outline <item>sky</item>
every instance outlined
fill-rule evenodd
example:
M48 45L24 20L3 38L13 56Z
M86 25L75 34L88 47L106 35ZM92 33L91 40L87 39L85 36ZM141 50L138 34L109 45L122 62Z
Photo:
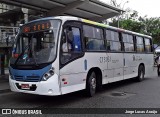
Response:
M124 9L128 8L128 7L132 9L133 10L134 10L138 11L139 15L140 16L145 17L143 16L147 15L147 17L160 17L160 0L116 0L118 2L116 3L121 3L122 5L121 4L122 8L124 5ZM111 1L109 0L99 0L107 3L108 3ZM128 1L128 3L126 2Z

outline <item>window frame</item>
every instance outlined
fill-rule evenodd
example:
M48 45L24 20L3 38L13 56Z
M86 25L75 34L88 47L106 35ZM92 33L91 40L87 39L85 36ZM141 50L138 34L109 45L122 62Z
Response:
M59 54L59 58L60 68L59 69L63 68L63 67L72 62L78 59L83 57L84 55L84 42L83 37L84 39L83 34L83 28L82 27L83 23L79 21L74 20L70 20L63 23L65 24L62 25L61 32L62 30L60 38L60 42L59 51L60 49ZM79 56L76 57L71 59L67 62L63 64L62 64L61 60L62 54L63 53L61 48L62 46L62 40L61 40L63 36L64 32L64 29L69 26L74 27L74 28L78 28L80 32L80 36L81 46L81 52L79 52ZM73 54L73 52L68 52L69 54Z
M104 29L106 29L100 26L95 25L86 23L83 22L82 25L83 35L84 49L85 52L106 52L105 39L104 38L105 36ZM95 38L87 37L84 35L84 27L83 29L84 25L86 25L92 27L97 28L101 30L102 30L102 38L100 39ZM103 42L104 49L102 50L87 50L86 46L86 42L85 38L93 39L94 40L102 40Z
M145 53L145 46L144 37L142 36L136 35L135 38L136 42L135 40L136 48L136 52L139 53ZM137 47L139 47L136 45L143 45L143 51L142 52L138 51ZM138 37L142 38L143 44L138 44L137 41L137 37Z
M153 53L153 47L152 49L153 46L151 38L145 37L144 36L144 40L145 52L148 53ZM146 40L150 40L149 41L150 46L149 44L150 47L150 51L146 51L146 45L147 47L146 43Z
M124 32L121 32L122 40L123 45L123 49L124 53L136 53L136 49L135 44L136 43L134 38L135 38L133 34ZM134 43L128 42L124 42L123 35L123 34L132 36L133 42ZM125 48L125 44L133 44L133 51L126 51Z
M123 50L122 37L120 36L122 36L120 31L109 28L105 28L105 41L106 51L110 53L123 53L124 51ZM110 50L108 49L106 44L111 41L114 42L119 42L121 47L120 46L121 50L120 51L116 50ZM119 41L112 40L108 40L107 37L107 30L112 31L115 33L115 32L118 33L118 37Z
M103 38L104 40L104 35L103 28L101 27L99 27L92 25L83 24L82 26L83 30L83 32L86 32L84 30L84 26L87 26L91 27L95 29L100 29L102 31L102 35L99 35L103 37L101 38L89 37L89 38L102 40ZM82 33L84 34L84 37L86 37L85 34L86 33Z

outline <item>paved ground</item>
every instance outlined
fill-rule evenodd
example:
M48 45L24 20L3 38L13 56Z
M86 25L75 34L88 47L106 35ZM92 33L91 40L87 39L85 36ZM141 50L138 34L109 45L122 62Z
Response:
M1 108L34 108L32 109L39 108L39 109L46 108L68 108L82 108L86 110L88 110L85 108L160 108L160 77L157 77L156 70L154 71L156 72L151 72L143 82L135 82L133 79L110 84L104 86L102 91L98 92L94 97L90 98L85 97L83 91L73 93L61 96L52 97L44 96L33 95L27 94L15 93L8 91L1 92L2 91L1 87L3 87L2 83L3 84L8 83L6 82L0 83L0 105ZM156 117L160 116L160 114L158 115L120 115L117 114L113 115L108 115L106 116L113 117L126 117L130 116L143 117L148 117L152 116ZM90 115L78 115L81 116L105 116L107 115L99 115L94 114ZM76 116L74 115L66 115L64 116ZM57 115L55 115L59 117L64 115ZM96 110L97 109L93 110L98 112L98 109ZM121 94L121 96L117 95Z
M0 75L0 93L5 91L8 90L9 90L8 76L8 74L6 75Z

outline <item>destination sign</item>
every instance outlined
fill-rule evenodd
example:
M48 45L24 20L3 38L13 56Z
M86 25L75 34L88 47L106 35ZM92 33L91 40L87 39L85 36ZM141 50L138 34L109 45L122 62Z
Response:
M51 25L50 21L39 21L41 22L37 22L24 25L22 28L23 33L29 33L38 31L42 31L45 30L50 29Z

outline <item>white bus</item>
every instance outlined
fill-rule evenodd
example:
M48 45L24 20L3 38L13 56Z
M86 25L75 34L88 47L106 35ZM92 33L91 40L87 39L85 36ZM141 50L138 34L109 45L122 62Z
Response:
M60 16L58 17L52 17L35 20L21 26L18 34L16 37L16 42L13 49L13 53L12 57L10 61L10 68L9 66L10 76L9 81L11 90L15 92L19 92L42 95L48 95L52 96L65 94L85 89L87 94L92 97L98 89L100 89L103 84L109 83L136 77L138 81L143 81L145 73L151 70L153 66L153 57L152 38L149 36L125 30L113 27L92 21L74 17L66 16Z

